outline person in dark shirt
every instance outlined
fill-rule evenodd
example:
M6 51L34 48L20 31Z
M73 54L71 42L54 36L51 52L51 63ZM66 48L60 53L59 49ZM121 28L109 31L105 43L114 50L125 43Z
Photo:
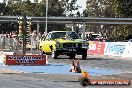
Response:
M88 40L88 34L86 34L86 40Z
M92 33L90 33L89 36L89 40L92 41L93 39Z

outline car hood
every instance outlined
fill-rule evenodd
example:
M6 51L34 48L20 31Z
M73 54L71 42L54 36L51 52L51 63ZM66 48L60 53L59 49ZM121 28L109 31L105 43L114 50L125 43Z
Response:
M86 42L85 40L81 39L68 40L64 39L57 39L54 41L61 43L75 43Z

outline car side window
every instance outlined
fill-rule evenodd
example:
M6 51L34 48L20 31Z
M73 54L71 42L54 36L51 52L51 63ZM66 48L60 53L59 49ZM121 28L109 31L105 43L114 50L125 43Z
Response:
M51 39L55 39L56 38L55 33L52 33L51 35Z
M45 39L46 40L50 40L51 36L51 33L47 34L47 35Z

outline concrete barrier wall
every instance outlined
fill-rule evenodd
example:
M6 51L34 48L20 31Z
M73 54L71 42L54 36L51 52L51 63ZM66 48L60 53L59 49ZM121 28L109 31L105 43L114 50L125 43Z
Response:
M102 55L115 56L130 57L132 57L132 42L101 42L93 41L89 41L89 47L88 54L97 55Z

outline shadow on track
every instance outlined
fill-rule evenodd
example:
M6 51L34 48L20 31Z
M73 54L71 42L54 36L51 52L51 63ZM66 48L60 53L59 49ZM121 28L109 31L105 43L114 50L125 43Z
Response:
M78 81L52 81L55 82L80 82Z
M94 57L88 57L85 59L82 58L77 56L74 58L70 58L67 56L61 55L60 57L59 55L57 59L53 59L55 60L59 59L58 60L62 59L63 61L63 59L66 60L73 60L71 59L79 60L77 59L82 60L112 60L109 58L104 58L96 57L98 58ZM47 57L52 59L50 54L49 56Z

